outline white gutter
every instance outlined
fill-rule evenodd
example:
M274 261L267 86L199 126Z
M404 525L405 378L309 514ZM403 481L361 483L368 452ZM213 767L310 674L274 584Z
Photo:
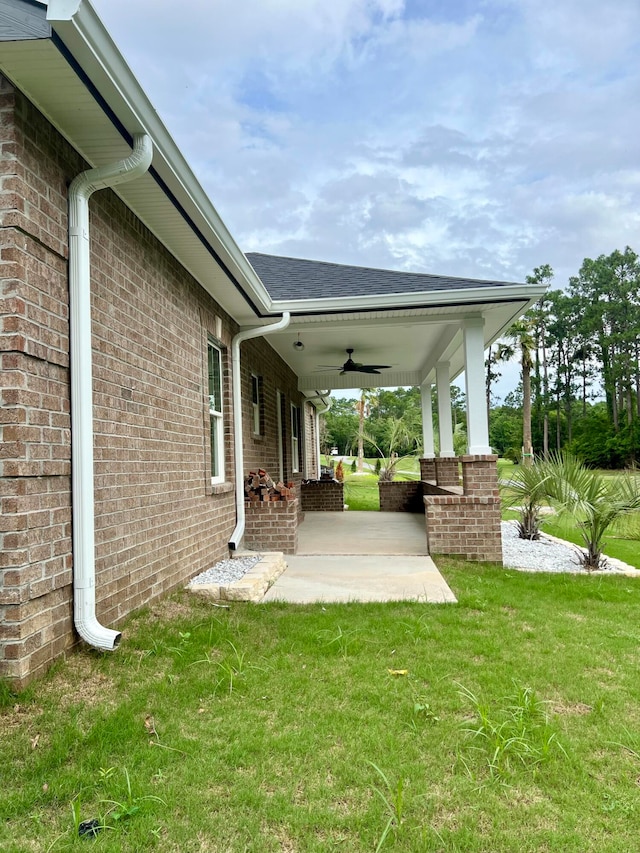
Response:
M148 134L134 134L134 150L130 157L107 166L91 169L81 173L73 180L69 189L69 277L70 299L70 367L71 372L72 472L73 570L74 623L81 638L96 648L113 650L121 640L120 632L103 627L97 620L95 610L95 556L94 509L92 355L90 281L89 200L94 191L132 180L148 170L153 156L153 147Z
M235 468L236 510L236 526L229 541L229 550L236 550L243 538L245 529L244 463L242 417L240 344L248 339L265 336L284 329L290 324L290 313L285 311L280 321L270 325L251 328L239 332L233 337L231 345L232 375L232 391L234 426Z
M432 305L439 306L444 302L449 306L520 301L527 303L523 311L530 306L547 291L539 285L514 284L506 283L502 285L493 285L443 290L419 291L404 293L334 297L320 297L300 299L274 299L271 304L271 311L289 311L294 314L301 315L312 313L322 314L427 308Z

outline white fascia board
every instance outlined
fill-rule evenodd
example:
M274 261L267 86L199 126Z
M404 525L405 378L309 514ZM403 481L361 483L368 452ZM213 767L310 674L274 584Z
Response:
M122 115L123 110L128 114L127 129L130 133L146 132L154 143L154 167L187 211L194 208L209 231L207 236L263 313L273 313L271 297L232 236L192 171L96 13L87 0L49 0L47 18L53 29L116 114ZM107 81L109 91L104 90Z
M336 297L298 300L272 300L272 310L277 313L288 310L291 314L320 313L337 313L379 310L383 311L404 308L437 306L442 304L453 305L514 302L526 301L529 307L546 292L546 288L535 285L503 285L505 286L469 288L454 290L424 291L373 296Z

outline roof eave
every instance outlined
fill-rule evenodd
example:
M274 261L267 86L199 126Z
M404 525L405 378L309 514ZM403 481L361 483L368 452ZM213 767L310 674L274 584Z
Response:
M411 308L427 308L431 306L498 303L511 302L526 302L528 307L545 294L546 288L539 285L508 285L406 293L399 293L374 296L361 296L284 300L272 299L272 312L277 313L288 310L292 315L309 314L324 314L369 311L397 310Z

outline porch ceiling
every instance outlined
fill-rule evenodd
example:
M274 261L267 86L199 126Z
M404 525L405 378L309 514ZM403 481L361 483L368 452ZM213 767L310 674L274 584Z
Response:
M269 336L268 341L298 376L298 389L309 393L316 390L408 386L419 385L425 382L435 383L435 369L438 362L449 361L452 380L464 370L463 325L465 320L482 316L485 322L485 345L492 342L535 300L523 298L517 301L488 304L475 304L343 313L330 312L320 315L296 314L285 331ZM354 360L358 362L391 365L378 375L359 373L340 374L340 370L324 370L323 365L341 366L347 359L346 348L354 348ZM299 340L305 345L302 351L293 346Z

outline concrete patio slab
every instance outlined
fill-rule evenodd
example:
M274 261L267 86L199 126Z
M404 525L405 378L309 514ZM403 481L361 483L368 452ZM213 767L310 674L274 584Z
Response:
M424 516L418 514L366 512L322 513L307 513L298 531L298 554L286 556L287 568L265 595L264 601L284 601L296 603L412 600L433 603L456 602L456 598L427 552Z
M344 555L302 556L286 556L288 567L264 596L264 601L285 601L295 603L330 602L356 602L411 600L434 603L456 602L456 598L429 556L389 555Z
M298 555L336 555L341 554L364 555L428 555L424 514L414 513L347 511L343 512L306 512L305 519L298 529Z

